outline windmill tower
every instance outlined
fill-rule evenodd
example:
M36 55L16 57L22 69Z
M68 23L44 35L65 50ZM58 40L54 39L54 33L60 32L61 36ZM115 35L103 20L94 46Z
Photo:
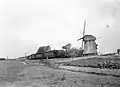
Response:
M82 40L82 49L84 50L83 55L93 55L97 54L97 45L95 41L96 39L96 37L92 35L85 35L85 32L86 20L85 20L84 24L83 37L77 40Z

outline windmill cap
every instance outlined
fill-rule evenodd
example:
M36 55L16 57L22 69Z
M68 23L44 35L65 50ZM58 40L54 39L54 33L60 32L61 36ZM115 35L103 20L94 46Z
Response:
M82 38L84 41L95 40L96 40L96 37L92 35L86 35Z

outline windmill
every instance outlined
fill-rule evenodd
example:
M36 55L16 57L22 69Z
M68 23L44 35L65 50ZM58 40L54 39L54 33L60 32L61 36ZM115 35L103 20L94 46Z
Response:
M83 54L86 55L98 54L97 53L97 45L95 41L97 38L92 35L85 35L85 32L86 20L84 22L83 37L77 40L81 40L82 38L82 49L84 50Z

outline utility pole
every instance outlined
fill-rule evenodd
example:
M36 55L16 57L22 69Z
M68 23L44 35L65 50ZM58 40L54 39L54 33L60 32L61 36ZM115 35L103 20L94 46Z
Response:
M26 60L27 55L25 52L25 58Z

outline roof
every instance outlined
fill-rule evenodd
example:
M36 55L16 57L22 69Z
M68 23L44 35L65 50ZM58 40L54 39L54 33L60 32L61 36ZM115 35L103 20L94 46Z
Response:
M82 38L84 41L95 40L97 40L95 39L97 38L92 35L86 35Z

